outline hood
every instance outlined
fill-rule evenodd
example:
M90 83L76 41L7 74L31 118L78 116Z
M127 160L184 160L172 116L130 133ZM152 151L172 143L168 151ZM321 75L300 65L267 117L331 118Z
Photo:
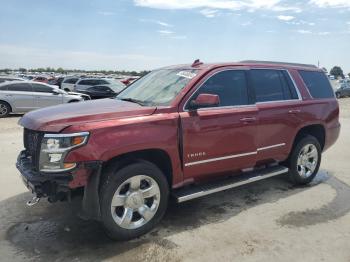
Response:
M19 124L25 128L40 131L59 132L63 129L69 126L74 125L97 121L101 121L105 120L141 116L149 115L153 114L157 107L144 107L134 103L112 99L101 99L99 100L94 100L90 101L66 104L44 108L27 113L20 119Z

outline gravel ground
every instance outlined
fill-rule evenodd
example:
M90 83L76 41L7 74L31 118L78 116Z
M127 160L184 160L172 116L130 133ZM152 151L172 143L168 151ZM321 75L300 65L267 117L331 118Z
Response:
M178 205L171 203L163 221L153 232L136 240L125 242L113 242L106 237L98 223L80 220L76 215L80 202L50 204L44 201L30 208L24 204L31 196L23 185L14 166L15 159L22 146L22 129L16 125L19 115L0 120L0 165L2 169L0 180L2 187L0 194L0 261L182 261L282 261L350 261L350 251L349 247L350 237L350 163L347 156L350 146L350 99L340 99L342 131L338 143L324 154L321 169L312 185L301 187L293 187L282 176L273 178Z

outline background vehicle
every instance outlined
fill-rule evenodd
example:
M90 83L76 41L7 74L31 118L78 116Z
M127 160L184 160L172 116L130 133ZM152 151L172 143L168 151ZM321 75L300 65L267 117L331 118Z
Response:
M37 76L36 78L35 76L32 80L32 81L44 83L48 83L49 79L48 77L41 76Z
M340 98L350 96L350 84L348 83L343 83L336 91L335 93L337 98Z
M51 85L55 85L59 87L61 90L61 86L64 79L64 77L56 77L58 78L53 78L48 81L48 84Z
M113 79L112 79L92 78L83 78L79 80L78 80L75 85L74 88L75 91L80 92L85 90L90 87L98 85L101 86L101 85L106 86L113 88L115 89L113 90L119 90L119 92L125 88L125 85L118 81Z
M68 91L72 91L74 90L74 86L79 79L79 77L65 77L62 82L60 88L65 91L70 92Z
M339 107L328 78L322 70L311 65L272 62L248 61L237 63L205 64L196 61L191 65L172 66L153 71L129 86L114 99L106 99L49 108L28 113L19 122L24 128L24 151L20 153L17 164L27 187L36 193L36 197L48 197L51 202L68 199L74 189L84 187L83 208L87 216L102 222L108 235L115 239L131 239L150 231L164 215L170 194L178 203L278 175L288 175L292 183L301 185L311 182L318 172L323 152L336 142L340 131ZM42 146L32 146L34 141Z
M125 87L123 86L116 88L116 86L115 85L107 86L102 85L102 86L99 85L97 86L90 87L85 90L81 90L80 92L88 95L92 98L90 99L97 99L114 97L120 93Z
M4 82L13 81L24 81L24 79L14 77L4 76L0 76L0 84Z
M85 97L85 99L89 99L89 97L83 94L70 94L64 91L59 89L55 86L51 86L46 84L28 81L14 81L10 82L7 82L0 84L0 117L5 117L12 113L24 113L32 110L49 106L61 104L66 103L83 101Z

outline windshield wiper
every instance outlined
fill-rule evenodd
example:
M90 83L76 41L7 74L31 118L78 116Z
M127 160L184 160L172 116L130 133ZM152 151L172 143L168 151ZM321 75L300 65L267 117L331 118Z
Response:
M120 100L134 103L138 104L142 106L143 106L146 104L142 101L137 99L131 98L117 98Z

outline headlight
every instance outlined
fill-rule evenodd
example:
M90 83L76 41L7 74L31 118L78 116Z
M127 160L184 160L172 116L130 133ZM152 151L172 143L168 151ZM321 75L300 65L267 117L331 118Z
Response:
M75 148L86 144L89 134L88 132L81 132L83 133L63 134L45 134L41 144L40 159L39 165L40 171L45 172L58 172L65 171L73 169L76 165L76 163L64 163L65 158L69 151Z

